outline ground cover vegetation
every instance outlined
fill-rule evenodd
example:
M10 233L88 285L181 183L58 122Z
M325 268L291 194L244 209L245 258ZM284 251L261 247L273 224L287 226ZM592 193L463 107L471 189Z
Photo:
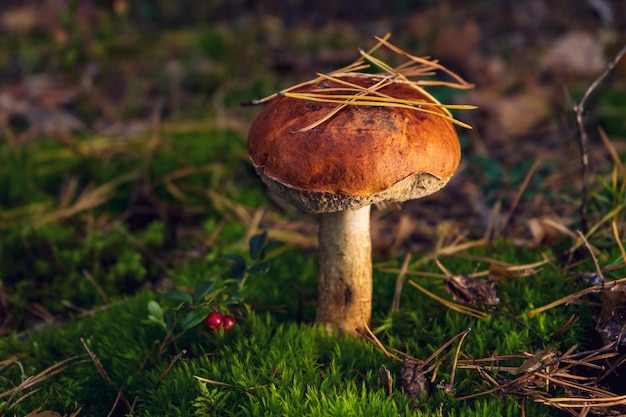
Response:
M348 11L348 2L266 2L207 2L200 4L117 0L113 2L7 2L0 15L0 415L15 416L413 415L478 416L508 415L573 416L626 414L626 393L623 388L626 294L624 234L626 125L623 119L626 63L621 57L626 19L616 2L591 2L575 10L564 2L440 2L417 7L405 1L381 10L379 2L364 2L358 11ZM452 112L474 129L460 130L463 157L459 172L444 190L423 200L373 209L371 221L374 262L374 296L371 328L359 337L331 336L314 325L316 289L316 220L271 197L253 170L246 154L247 129L260 108L240 105L348 64L374 43L373 36L389 32L393 43L414 54L435 57L476 85L470 92L431 91L441 102L478 105L478 110Z

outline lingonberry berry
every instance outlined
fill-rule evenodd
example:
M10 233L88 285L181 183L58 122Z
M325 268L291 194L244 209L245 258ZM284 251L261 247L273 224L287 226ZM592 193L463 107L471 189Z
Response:
M206 317L205 322L206 326L210 329L217 329L222 326L223 320L223 316L218 312L217 311L213 311Z
M231 329L235 326L235 318L230 315L226 315L222 317L222 325L224 330L227 331Z

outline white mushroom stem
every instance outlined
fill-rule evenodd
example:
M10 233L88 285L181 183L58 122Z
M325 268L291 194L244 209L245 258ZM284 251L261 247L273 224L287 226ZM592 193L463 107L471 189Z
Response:
M370 322L372 303L372 264L370 226L370 205L360 209L321 214L319 224L319 265L317 322L326 326L330 332L335 325L341 332L346 332L352 335L358 335L357 329L362 329Z

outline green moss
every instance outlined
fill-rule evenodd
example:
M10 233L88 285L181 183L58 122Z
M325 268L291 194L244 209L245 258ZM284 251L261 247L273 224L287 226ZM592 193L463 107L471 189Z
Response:
M26 413L45 400L50 409L68 412L79 403L90 416L108 414L120 388L129 402L136 398L139 415L238 415L430 415L437 412L440 402L447 415L512 415L519 412L516 399L481 398L475 401L458 402L452 397L436 390L432 399L415 410L415 404L398 391L388 398L376 385L377 368L383 363L397 376L402 364L388 360L376 346L363 340L327 337L319 328L295 324L293 315L301 307L297 297L290 293L296 286L304 288L309 299L315 288L312 260L302 252L293 250L273 261L270 275L251 277L246 287L248 299L258 301L258 307L283 305L286 312L269 315L250 313L229 333L211 334L201 326L194 328L161 354L157 348L165 336L164 329L147 321L147 303L156 296L150 292L142 292L132 298L121 299L111 308L63 327L50 328L34 333L23 342L10 337L0 340L0 355L5 358L15 354L27 355L19 360L29 376L62 359L77 356L85 359L39 385L40 391L19 403L11 412ZM375 312L379 322L386 321L388 325L380 340L387 345L424 359L450 338L468 327L472 329L463 344L463 351L474 357L487 357L494 353L509 354L542 349L546 341L572 313L584 318L559 339L550 342L562 349L570 347L588 327L590 314L579 306L567 306L551 310L535 318L529 318L527 312L543 300L552 300L571 290L562 277L547 269L534 276L517 278L498 287L499 296L511 302L487 320L474 319L447 309L411 287L405 286L401 311L390 315L381 307ZM171 277L186 283L207 277L203 272L209 263L187 264ZM459 368L455 386L457 395L476 392L472 381L480 381L479 375ZM515 258L531 262L536 256L531 252L497 244L503 261ZM14 365L3 370L0 392L22 378L18 367ZM80 343L81 337L99 359L113 386L101 376ZM445 263L459 270L471 268L471 262L447 257ZM388 292L395 283L377 273L380 293ZM450 361L445 359L439 370L438 379L445 381L450 377ZM531 405L534 415L558 415L548 408ZM173 357L183 348L188 351L161 378ZM445 297L440 282L421 282ZM194 376L224 383L219 385L198 381ZM154 231L146 231L144 235L158 241Z
M232 332L211 334L199 325L164 346L165 328L148 320L148 301L164 301L159 295L145 289L129 299L128 295L166 275L172 287L189 292L199 283L227 277L232 263L223 257L234 254L249 263L248 227L235 219L219 199L257 207L267 200L255 174L243 163L244 145L229 132L193 127L173 130L164 144L154 152L147 172L161 201L202 208L203 216L196 219L198 238L174 242L172 225L162 221L146 221L131 228L117 223L105 230L87 227L76 221L46 225L35 228L14 224L0 239L3 289L11 295L11 312L22 318L19 325L24 329L29 309L35 301L51 312L64 313L68 323L35 332L22 341L12 336L0 339L0 358L19 354L24 374L16 363L0 370L0 393L65 358L80 358L67 369L37 385L40 390L16 404L29 390L12 399L9 412L18 415L30 412L44 402L47 408L70 414L79 405L87 415L107 415L121 390L129 403L134 402L138 415L319 415L432 415L439 412L440 403L449 416L517 414L519 403L516 399L481 398L475 401L457 402L451 395L435 390L432 399L418 407L399 391L388 397L375 385L378 367L384 363L397 377L402 365L385 357L377 347L362 340L329 338L314 327L317 265L315 253L294 247L271 260L269 274L249 276L240 295L249 307L237 311L249 311ZM453 336L471 327L462 349L473 358L537 351L548 345L564 350L593 337L592 310L582 305L565 305L531 318L529 311L570 293L577 287L557 265L549 264L530 275L510 279L496 286L501 302L488 320L480 320L452 311L409 285L403 288L400 312L389 313L397 276L375 269L374 320L371 327L384 329L378 335L384 344L424 360ZM542 260L541 251L515 247L502 240L489 246L470 249L464 255L487 257L519 265ZM26 189L4 200L8 205L35 190L51 201L57 200L51 179L23 175L20 180ZM115 176L115 172L136 170L142 160L130 158L103 172L93 168L83 171L83 183L103 184ZM440 261L454 273L470 273L485 266L460 256L441 256ZM479 376L468 370L458 369L455 386L457 396L475 392ZM133 187L116 189L102 213L121 212L126 206ZM431 291L450 300L442 281L414 275L410 278ZM177 257L177 251L197 251L198 242L217 231L210 247L203 248L201 256ZM175 179L178 195L162 180L182 167L193 167L189 174ZM70 318L67 302L94 311L93 316ZM81 337L96 357L112 382L103 378L80 342ZM450 379L451 361L444 359L438 371L438 382ZM556 339L549 340L573 314L581 319ZM14 169L31 169L34 155L14 160ZM433 262L412 264L413 272L439 270ZM619 262L619 251L608 246L602 260ZM554 415L554 411L537 405L527 405L537 416ZM46 175L61 177L61 170L58 166L49 164ZM171 361L184 348L187 352L166 372ZM201 382L194 375L229 385L225 386ZM100 312L106 303L100 290L114 305ZM205 154L222 160L207 164ZM86 270L94 278L93 282L84 275ZM128 411L121 402L120 412ZM593 270L592 262L583 267Z

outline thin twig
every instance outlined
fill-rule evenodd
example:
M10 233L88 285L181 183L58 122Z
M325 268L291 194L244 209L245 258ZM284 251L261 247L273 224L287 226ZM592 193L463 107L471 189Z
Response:
M188 352L185 348L172 359L161 375L154 388L155 392L156 391L166 376L177 361Z
M445 392L454 392L454 382L456 371L459 356L462 344L464 340L467 335L471 330L471 328L467 328L463 333L457 347L452 367L451 375L449 384L445 388Z
M121 400L129 411L131 409L131 405L129 401L124 396L121 389L117 387L104 368L100 360L92 350L88 346L84 339L80 338L81 343L87 352L95 367L98 372L105 381L115 389L119 396Z
M460 304L449 301L427 290L412 280L408 280L409 284L413 286L426 295L437 301L447 307L457 312L481 319L488 319L490 316L490 314L463 304Z
M371 330L367 324L364 324L365 331L361 329L356 330L369 341L380 349L388 358L392 358L400 361L399 357L389 352Z
M600 282L604 283L605 282L605 278L600 267L597 259L592 248L582 232L581 231L577 231L577 232L579 236L583 241L590 253L595 266L597 275L600 280Z
M583 116L585 103L591 94L613 69L626 53L626 43L612 61L606 67L602 73L592 82L578 102L574 104L573 108L579 132L580 153L583 182L581 191L580 222L581 230L586 234L588 230L588 196L589 170L588 137L584 125L584 120Z
M585 295L597 292L603 290L608 290L614 286L623 282L626 282L626 277L624 277L610 282L592 286L579 291L569 295L561 298L548 304L530 311L529 316L533 317L550 309L558 306L563 304L567 304L571 303Z

